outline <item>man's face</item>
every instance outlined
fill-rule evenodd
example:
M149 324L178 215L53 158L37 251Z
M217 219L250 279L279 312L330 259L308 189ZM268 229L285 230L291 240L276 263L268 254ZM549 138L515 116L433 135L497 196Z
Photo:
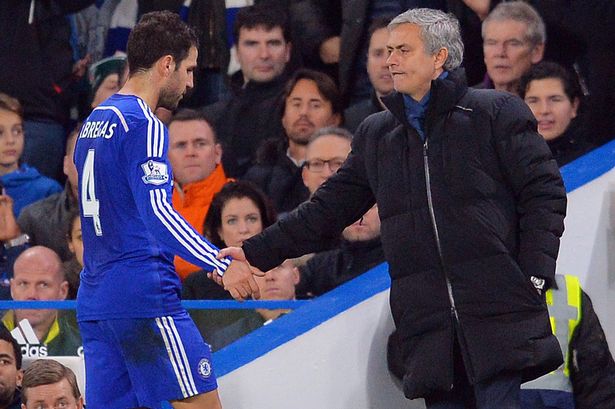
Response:
M193 89L193 74L197 64L198 50L192 45L186 58L179 63L179 69L174 61L171 65L172 70L165 86L161 89L159 97L158 106L172 111L176 109L180 101L188 90Z
M256 82L267 82L271 81L282 74L290 58L291 45L284 39L283 30L279 27L275 27L269 30L262 26L258 26L253 28L246 28L242 27L239 31L239 36L237 46L237 56L245 82L253 81Z
M528 27L525 23L513 20L495 20L489 22L485 25L483 42L484 62L489 76L497 89L517 93L516 86L523 74L528 71L531 66L541 61L543 56L544 44L532 45L527 38Z
M351 144L349 140L335 135L325 135L319 137L308 145L306 153L306 164L302 170L302 177L305 185L312 194L331 176L336 172L346 159L351 149Z
M22 403L22 409L54 408L77 409L83 409L83 401L82 397L77 399L73 395L70 384L67 379L62 379L61 381L53 384L44 385L28 388L25 392L27 400L27 405Z
M21 117L15 113L11 111L0 109L0 174L5 174L18 169L18 162L22 154L24 146L24 138L23 123Z
M60 268L53 268L51 262L32 257L19 263L15 262L14 273L14 278L10 281L11 294L12 298L17 301L38 300L65 300L68 292L68 283L63 278ZM38 332L45 332L56 318L57 310L15 310L15 322L27 319L35 330L41 330Z
M255 275L254 278L259 288L262 300L291 300L295 298L295 288L300 279L299 271L290 260L287 260L279 266L267 271L264 276L260 277Z
M22 371L17 369L16 363L16 359L13 347L10 343L4 340L0 340L0 408L4 408L9 406L13 399L17 386L21 384Z
M316 130L326 126L339 125L340 119L339 113L334 115L331 102L327 100L321 95L315 82L308 79L301 79L297 83L288 97L285 102L285 110L282 119L282 123L289 140L300 145L306 145L310 137Z
M222 154L222 149L220 145L216 143L213 131L207 122L200 120L190 120L188 121L172 121L169 127L169 159L172 166L175 180L182 186L205 179L210 176L220 162Z
M368 50L367 63L367 70L370 81L378 95L382 96L388 94L393 91L393 80L388 68L387 62L387 51L386 46L389 34L387 28L382 28L375 31L371 36Z
M263 222L259 208L249 197L242 197L240 198L231 198L224 204L221 213L221 225L218 231L219 236L228 247L241 247L244 241L257 234L263 230Z
M351 225L345 228L342 234L345 239L352 242L372 240L380 236L380 228L381 224L377 207L376 205L367 211L363 217Z
M558 78L545 78L531 81L528 86L525 97L525 101L533 113L538 122L538 132L542 135L545 140L553 140L560 136L565 132L573 118L577 117L577 112L579 100L571 101L565 92L562 81Z
M390 30L387 46L388 56L387 63L393 78L394 87L397 91L411 96L414 100L419 101L426 95L431 86L431 81L436 78L443 71L437 64L436 55L432 55L427 52L424 47L424 43L420 35L420 30L419 26L412 24L400 24Z

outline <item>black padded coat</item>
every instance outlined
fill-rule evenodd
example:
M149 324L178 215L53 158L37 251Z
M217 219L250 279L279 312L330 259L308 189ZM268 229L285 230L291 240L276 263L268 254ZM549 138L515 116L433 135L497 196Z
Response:
M557 368L563 361L557 340L551 333L546 304L530 282L531 275L553 279L566 205L566 194L558 168L546 144L537 132L533 116L522 100L512 94L467 88L461 72L451 71L447 78L433 81L425 121L425 143L405 118L402 95L396 93L384 99L389 110L369 116L359 127L354 138L352 151L342 168L321 187L311 199L281 221L244 243L243 248L250 263L265 272L286 258L320 250L338 237L343 228L357 219L377 201L379 207L382 243L392 279L390 298L392 313L399 333L405 370L404 391L408 398L423 397L439 390L449 390L453 382L453 341L457 333L470 383L479 382L505 371L520 371L523 381L532 379Z

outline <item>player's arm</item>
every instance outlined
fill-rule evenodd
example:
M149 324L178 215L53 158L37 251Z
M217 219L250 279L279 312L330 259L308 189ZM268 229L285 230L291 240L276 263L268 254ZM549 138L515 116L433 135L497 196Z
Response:
M215 258L220 250L202 236L173 208L171 203L172 191L172 175L170 166L166 156L168 141L167 129L156 119L150 117L148 122L131 130L132 135L128 135L124 142L123 152L128 163L127 174L134 199L140 215L146 227L161 246L178 255L191 263L207 269L213 269L224 272L229 264L229 260Z

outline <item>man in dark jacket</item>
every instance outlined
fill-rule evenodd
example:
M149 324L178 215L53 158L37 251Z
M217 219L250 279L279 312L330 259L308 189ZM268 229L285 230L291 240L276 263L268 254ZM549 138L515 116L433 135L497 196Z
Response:
M383 99L389 110L369 116L356 132L351 153L340 170L321 186L312 198L290 215L244 243L242 249L227 249L220 254L232 254L235 260L222 278L226 288L239 298L249 296L252 276L239 274L235 264L245 259L260 270L267 270L283 259L323 249L346 227L377 202L381 221L381 240L392 278L390 302L402 349L405 394L409 399L424 397L428 408L519 408L519 384L552 371L562 363L561 349L551 331L543 292L553 280L566 206L565 190L559 171L544 140L536 131L536 123L529 109L517 96L492 90L469 90L458 67L462 60L463 48L456 19L433 9L412 9L396 17L389 26L388 62L397 92Z
M299 69L285 86L282 121L284 130L281 138L271 138L262 145L257 156L257 163L248 170L244 178L254 183L271 199L278 214L282 214L291 211L308 198L309 193L302 179L302 169L306 156L307 146L311 135L321 128L340 124L342 112L341 98L333 80L324 73L306 69Z
M214 127L223 146L222 166L229 177L242 177L253 163L257 149L265 139L282 135L281 114L280 110L284 86L287 79L286 68L290 58L291 45L290 40L290 29L286 15L278 9L269 9L263 6L254 6L241 9L236 16L234 31L237 44L237 55L241 69L231 79L231 96L205 108L206 112L214 118Z

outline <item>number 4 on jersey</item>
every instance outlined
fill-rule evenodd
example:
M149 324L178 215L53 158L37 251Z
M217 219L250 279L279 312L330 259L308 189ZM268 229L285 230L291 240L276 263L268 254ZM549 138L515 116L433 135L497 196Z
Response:
M95 233L98 236L102 236L102 230L99 213L99 202L96 197L95 190L94 165L94 159L95 153L94 149L89 149L87 155L83 168L83 171L81 185L81 204L84 217L92 217Z

